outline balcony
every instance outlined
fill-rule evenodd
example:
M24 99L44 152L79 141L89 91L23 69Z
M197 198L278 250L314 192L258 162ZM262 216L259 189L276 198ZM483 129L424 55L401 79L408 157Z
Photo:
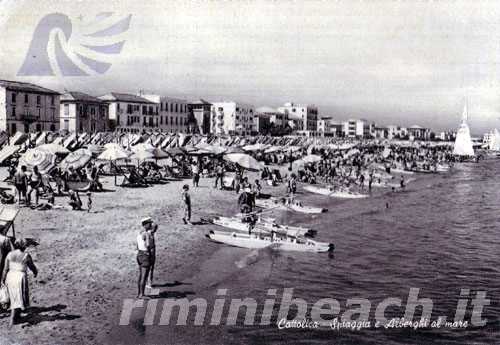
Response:
M22 121L31 122L35 122L39 120L39 117L37 115L29 114L21 114L20 118L21 118Z

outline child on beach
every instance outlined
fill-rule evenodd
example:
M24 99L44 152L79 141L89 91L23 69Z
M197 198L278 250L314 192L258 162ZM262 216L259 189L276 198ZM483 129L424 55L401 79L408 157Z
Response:
M92 196L91 192L87 192L87 212L89 213L91 211L92 205L92 200L91 196Z
M182 199L184 207L184 216L182 219L185 224L191 224L191 201L190 196L188 192L189 190L189 186L187 185L183 185Z

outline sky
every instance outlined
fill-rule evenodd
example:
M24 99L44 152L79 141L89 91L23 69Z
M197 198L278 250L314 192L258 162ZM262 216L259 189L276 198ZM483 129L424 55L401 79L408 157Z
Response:
M260 106L276 107L286 102L317 104L321 116L330 116L335 119L364 118L381 124L422 125L438 130L457 129L464 104L468 104L471 132L478 134L500 126L500 1L376 1L280 1L199 1L87 1L70 0L48 1L0 0L0 78L34 82L60 91L78 90L97 96L111 91L136 93L141 91L191 99L202 98L212 101L233 100ZM124 41L121 51L115 54L101 54L83 50L89 57L112 64L106 72L82 76L63 75L52 58L53 76L22 76L18 74L27 54L38 23L45 17L57 12L69 18L72 30L69 38L55 25L50 29L49 54L58 38L68 57L84 45L100 46ZM86 36L114 24L131 15L128 30L112 36L100 37ZM113 13L101 21L95 18L102 13Z

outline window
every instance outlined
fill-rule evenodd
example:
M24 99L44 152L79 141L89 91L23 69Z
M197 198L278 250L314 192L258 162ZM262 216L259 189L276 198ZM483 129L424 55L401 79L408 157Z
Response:
M37 95L37 105L40 105L41 103L41 96L39 95Z
M173 112L173 103L170 103L170 112Z
M168 104L169 106L168 102L165 102L165 111L168 111Z
M29 96L26 92L24 99L25 103L29 103Z
M16 93L12 93L11 95L11 99L12 103L16 103L17 95Z
M149 106L149 110L148 108L149 112L149 115L153 115L153 106Z
M54 126L56 125L52 124L50 126L50 131L54 132L56 127Z
M142 114L145 115L147 114L147 106L143 105L142 108Z
M170 124L173 125L174 121L172 115L170 118Z
M178 110L178 105L176 102L175 107L175 111L177 114Z
M223 111L223 107L219 107L218 110L218 111L222 112Z
M175 124L177 127L178 123L178 119L176 116L175 120Z
M36 109L38 110L38 117L42 116L41 115L41 109L40 108Z
M163 111L163 102L161 102L160 105L160 111Z
M69 114L69 104L64 104L64 115L68 116Z
M163 124L163 116L160 116L160 124Z
M11 133L13 134L17 132L17 127L15 123L14 122L11 126Z
M146 117L143 117L143 125L146 126Z
M55 109L51 109L51 116L52 120L55 120Z
M54 106L55 99L54 96L51 96L51 105Z
M37 123L36 126L36 131L39 132L43 129L42 128L41 124Z
M128 114L132 114L133 113L132 106L131 104L127 104L127 112Z
M16 115L16 107L12 107L12 116L15 117Z

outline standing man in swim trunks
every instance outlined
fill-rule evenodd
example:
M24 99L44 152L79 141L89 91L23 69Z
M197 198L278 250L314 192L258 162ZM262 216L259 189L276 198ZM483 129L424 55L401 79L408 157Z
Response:
M154 223L153 223L151 227L148 231L149 238L150 252L150 261L151 263L150 268L150 272L148 284L145 287L152 288L153 283L154 267L155 269L156 254L155 235L157 231L158 227L158 224Z
M14 181L15 187L17 191L18 196L18 200L19 206L21 203L21 198L24 197L25 203L27 200L26 195L27 189L27 185L28 181L26 173L27 168L23 165L20 170L18 169L15 174L14 177Z
M146 285L149 277L151 266L151 251L150 236L147 232L151 230L153 222L150 217L146 217L141 220L142 228L136 237L136 242L137 254L136 258L139 268L138 287L138 291L137 298L143 298Z

